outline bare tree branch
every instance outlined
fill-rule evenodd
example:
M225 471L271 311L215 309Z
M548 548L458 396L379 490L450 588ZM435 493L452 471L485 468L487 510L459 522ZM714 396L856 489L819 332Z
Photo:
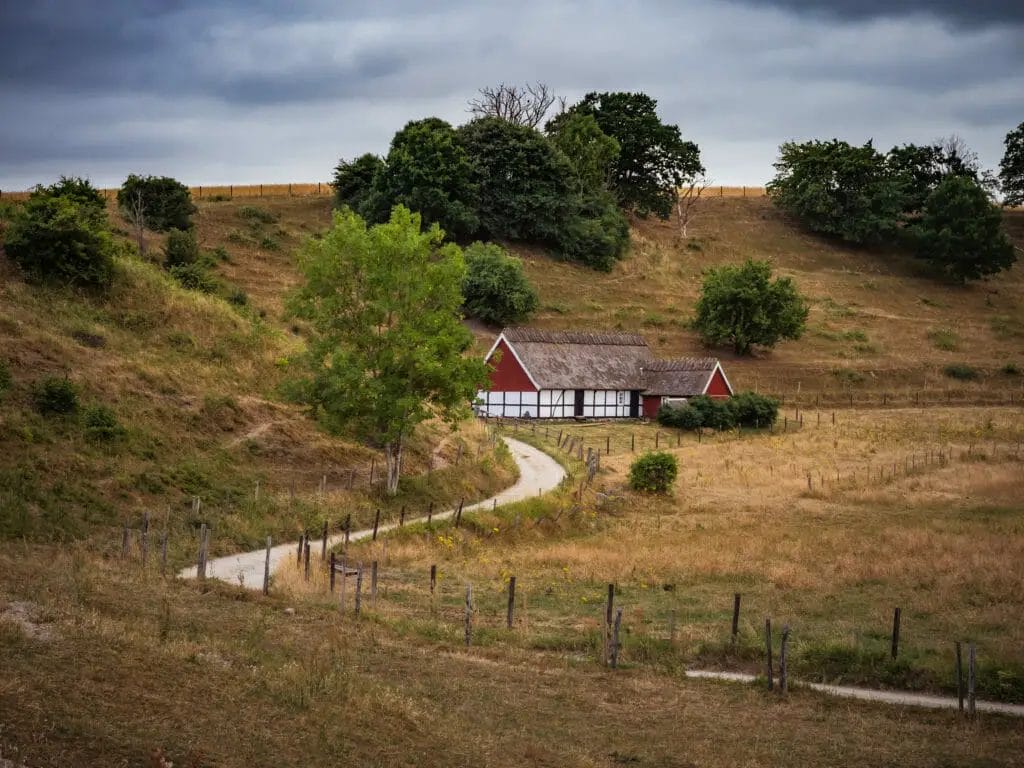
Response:
M145 204L142 191L137 189L135 193L130 199L126 212L126 216L128 220L133 226L136 238L138 250L140 256L145 256L146 249L145 232Z
M691 180L688 185L676 188L676 209L680 240L686 238L689 224L697 211L698 205L704 192L711 184L711 180L700 174Z
M502 83L495 87L485 87L480 89L476 98L470 100L468 111L475 117L497 117L514 124L536 129L543 121L545 116L557 99L547 84L538 82L522 86L510 85Z

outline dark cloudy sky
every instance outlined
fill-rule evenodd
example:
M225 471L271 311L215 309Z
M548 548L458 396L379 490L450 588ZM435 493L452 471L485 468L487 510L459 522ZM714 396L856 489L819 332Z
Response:
M873 137L882 149L903 141L926 142L950 133L959 133L991 168L1001 157L1004 133L1024 119L1024 0L655 0L468 2L378 2L234 0L0 0L0 189L18 189L65 174L85 175L101 186L116 185L130 172L172 175L191 184L326 180L337 158L386 149L391 135L408 120L436 114L456 124L466 119L465 103L480 85L541 79L572 99L592 90L641 90L658 99L662 115L698 143L714 183L758 185L770 177L778 144L783 140L840 137L857 143Z

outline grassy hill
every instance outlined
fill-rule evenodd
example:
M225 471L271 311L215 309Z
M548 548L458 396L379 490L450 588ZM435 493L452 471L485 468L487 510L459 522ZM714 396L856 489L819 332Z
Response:
M96 537L110 546L119 545L122 520L136 526L145 510L158 528L170 527L173 560L191 556L191 533L201 519L215 525L214 551L257 545L266 536L294 538L304 526L318 527L326 516L335 526L346 513L363 523L382 503L388 517L412 496L420 503L472 497L509 481L509 468L489 455L476 462L482 431L470 425L458 435L429 424L414 438L404 464L408 476L401 497L386 502L368 488L372 464L381 478L382 453L356 441L329 437L299 408L284 401L279 388L303 342L281 316L284 291L297 280L290 255L303 236L326 225L327 211L286 207L279 226L210 203L198 215L202 245L227 244L217 273L231 285L243 285L253 298L246 305L179 287L158 264L162 238L151 235L146 258L119 257L114 289L102 296L23 283L14 267L0 254L0 357L10 371L14 384L0 399L0 537L42 539ZM66 377L78 388L81 407L103 405L113 410L125 431L112 441L90 440L80 416L42 416L33 406L33 393L45 377ZM451 467L461 441L469 460ZM111 207L115 227L128 228ZM200 514L193 513L193 499L200 498Z

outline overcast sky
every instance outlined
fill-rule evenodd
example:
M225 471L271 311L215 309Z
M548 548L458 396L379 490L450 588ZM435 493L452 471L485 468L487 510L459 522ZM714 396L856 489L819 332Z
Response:
M327 180L338 158L385 151L394 132L409 120L435 115L457 124L466 120L466 102L482 85L541 80L572 100L591 90L640 90L658 99L661 115L698 144L713 183L758 185L769 179L780 141L838 137L857 143L872 138L880 148L958 133L978 152L985 167L997 166L1006 132L1024 120L1024 0L734 0L567 2L536 0L496 3L462 0L434 3L240 0L0 0L0 189L23 189L63 174L88 176L99 186L117 186L129 172L171 175L192 185Z

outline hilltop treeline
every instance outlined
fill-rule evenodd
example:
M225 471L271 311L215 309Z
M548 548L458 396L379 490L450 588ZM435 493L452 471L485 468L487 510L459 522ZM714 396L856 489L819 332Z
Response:
M677 126L664 124L657 115L655 100L641 93L590 93L576 105L566 106L539 131L538 127L551 101L531 110L509 108L524 97L523 90L502 86L482 91L489 99L472 102L475 118L457 128L436 117L411 121L393 137L387 157L368 154L338 163L333 180L338 205L349 207L370 222L386 221L394 205L404 205L422 214L425 223L436 223L454 240L495 239L539 244L572 261L606 271L625 253L630 239L626 212L669 217L678 187L702 171L697 144L683 140Z

